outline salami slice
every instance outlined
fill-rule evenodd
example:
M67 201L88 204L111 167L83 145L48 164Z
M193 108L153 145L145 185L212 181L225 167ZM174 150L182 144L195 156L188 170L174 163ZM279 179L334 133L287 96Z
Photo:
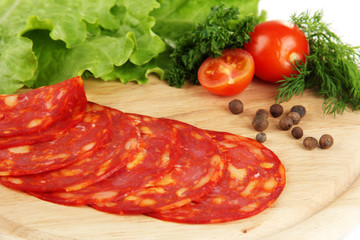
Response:
M139 150L138 146L140 142L140 135L138 130L134 125L131 119L125 114L117 110L108 108L111 118L112 123L110 129L109 135L103 144L94 154L88 157L79 159L69 166L53 171L30 175L26 175L17 177L2 177L2 183L7 186L20 190L40 192L51 191L74 191L88 186L94 183L102 180L117 170L125 166ZM71 148L71 145L66 146Z
M194 201L186 205L179 208L150 213L147 215L163 220L184 223L213 223L226 222L249 217L254 215L268 208L278 197L282 191L285 185L285 169L275 154L261 144L254 140L226 133L219 133L211 132L222 149L228 161L228 165L223 177L217 185L206 195L198 201Z
M15 96L17 100L15 102L12 111L5 108L4 120L0 120L0 124L6 125L6 122L13 120L12 128L18 129L10 132L18 134L10 137L0 137L0 149L32 144L53 140L57 138L69 129L75 126L83 117L87 103L83 85L83 81L80 77L72 79L66 81L60 85L45 87L38 94L30 94L34 91L39 92L37 89L29 92L29 94L12 95L6 97ZM56 94L51 98L44 94ZM16 102L21 100L21 104ZM38 101L47 101L45 102L36 102ZM17 135L19 134L28 134L26 135ZM35 100L34 104L31 99ZM17 117L19 119L12 119ZM28 122L26 126L23 125Z
M32 194L41 199L52 202L65 205L80 205L98 202L99 203L117 200L135 191L150 185L161 178L172 169L179 156L179 150L177 140L177 129L171 124L162 119L132 114L128 115L136 122L137 126L141 133L142 141L140 145L140 150L138 154L133 156L132 160L123 168L119 170L107 178L99 182L82 189L76 191L66 192L37 192Z
M39 131L45 129L63 116L72 106L69 107L68 102L74 100L74 97L78 99L85 99L85 95L83 87L83 81L80 76L49 86L42 87L22 94L0 95L0 108L2 111L0 118L0 137L8 137L18 135L24 135L34 133Z
M173 125L177 128L179 134L180 146L180 156L172 171L167 174L152 186L135 192L117 201L110 201L102 203L91 204L91 206L101 211L121 214L126 213L143 213L168 209L181 206L194 200L198 199L210 191L220 178L223 171L224 162L218 149L209 135L205 131L184 123L173 121Z
M0 176L16 176L21 175L34 174L61 168L71 164L79 158L89 156L102 144L103 140L109 132L111 121L111 116L105 108L99 105L92 103L88 103L85 115L81 122L63 134L53 141L15 147L4 149L0 149ZM8 179L10 185L12 178L4 178L0 181L6 183Z

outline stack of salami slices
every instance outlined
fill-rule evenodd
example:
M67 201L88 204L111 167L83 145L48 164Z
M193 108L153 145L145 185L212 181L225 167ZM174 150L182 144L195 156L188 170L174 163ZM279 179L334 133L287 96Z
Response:
M88 205L97 210L117 214L142 214L163 220L186 223L212 223L227 222L252 216L268 208L280 195L285 185L285 169L276 155L266 147L254 140L229 133L204 130L179 121L128 113L87 101L82 78L76 77L57 84L36 89L22 94L0 95L0 181L4 186L26 192L41 199L55 203L72 206Z

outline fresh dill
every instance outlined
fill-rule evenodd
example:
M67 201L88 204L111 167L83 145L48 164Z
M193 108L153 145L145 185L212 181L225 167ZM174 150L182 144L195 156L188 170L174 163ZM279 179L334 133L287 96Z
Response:
M307 12L300 13L299 15L292 15L291 19L305 34L309 42L310 50L310 55L306 56L306 61L303 63L297 63L293 64L294 68L298 70L298 74L294 74L279 81L280 85L275 100L279 103L285 101L289 101L293 96L300 95L307 89L311 88L316 90L319 95L324 98L323 107L324 114L341 114L347 109L353 111L360 110L360 56L359 47L353 47L342 42L340 38L331 30L328 24L323 22L323 11L317 11L312 16Z

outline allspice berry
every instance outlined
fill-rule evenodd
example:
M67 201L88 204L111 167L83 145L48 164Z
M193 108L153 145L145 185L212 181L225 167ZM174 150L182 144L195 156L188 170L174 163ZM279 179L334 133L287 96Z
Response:
M261 132L256 135L256 140L261 143L265 142L267 138L267 135L263 132Z
M276 118L282 115L283 111L283 109L282 105L278 104L273 104L270 108L270 114L275 118Z
M262 116L257 115L259 116L255 116L255 118L253 120L252 125L254 128L256 130L260 132L266 130L269 124L268 119Z
M293 128L291 132L292 136L296 139L300 139L303 135L303 131L301 127L296 126L296 127Z
M323 134L325 135L322 135L319 141L320 147L323 149L327 149L331 147L333 145L334 141L334 140L332 136L328 134Z
M255 114L255 118L257 116L262 116L266 118L268 118L268 112L264 109L258 109Z
M230 101L228 105L228 107L231 113L235 114L239 114L242 113L244 108L243 105L242 101L238 99L233 99L235 100Z
M279 125L280 129L284 130L288 130L292 128L293 124L293 120L289 117L285 117L281 119L279 123Z
M296 105L292 107L290 111L291 112L295 112L299 113L301 118L303 118L305 116L306 112L306 110L304 106L300 105Z
M314 148L318 147L318 142L316 138L312 137L306 137L303 142L304 147L309 150L313 150Z
M299 113L297 112L290 112L287 116L291 118L293 120L293 124L296 125L301 121L301 117Z

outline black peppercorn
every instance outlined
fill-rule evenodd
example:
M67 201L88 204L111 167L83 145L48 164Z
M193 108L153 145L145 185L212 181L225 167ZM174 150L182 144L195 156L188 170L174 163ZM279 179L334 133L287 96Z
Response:
M229 110L234 114L239 114L243 112L243 104L240 99L235 99L231 101L230 101L228 105Z
M334 140L332 136L328 134L323 134L325 135L322 135L319 141L320 147L323 149L327 149L331 147L333 145L334 141Z
M258 109L255 114L255 118L257 116L262 116L266 118L268 118L268 112L264 109Z
M289 117L285 117L281 119L279 123L279 125L280 129L284 130L288 130L291 129L292 125L293 127L293 120Z
M305 116L306 112L306 110L304 106L300 105L296 105L292 107L290 111L291 112L295 112L299 113L300 117L303 118Z
M301 121L301 117L299 113L297 112L290 112L287 116L291 118L293 120L293 124L296 125Z
M270 114L275 118L276 118L282 115L283 111L283 107L279 104L273 104L270 108Z
M262 132L258 133L256 136L256 140L261 143L265 142L267 138L266 134Z
M268 120L264 117L259 115L257 116L255 116L254 120L253 118L252 126L253 126L255 130L260 131L260 132L266 130L269 124Z
M301 128L297 126L298 127L294 127L291 132L292 136L296 139L300 139L303 135L303 132L302 128Z
M303 142L304 147L309 150L312 150L318 146L318 142L316 138L312 137L306 137Z

